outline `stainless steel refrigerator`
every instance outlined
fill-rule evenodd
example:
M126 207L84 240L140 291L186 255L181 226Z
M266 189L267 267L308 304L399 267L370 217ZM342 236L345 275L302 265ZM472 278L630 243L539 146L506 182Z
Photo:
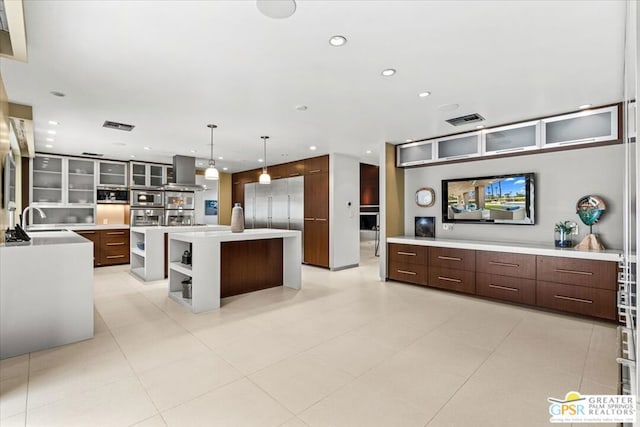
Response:
M246 228L265 228L286 229L303 231L304 199L304 177L293 177L274 180L269 184L250 183L245 185L245 206L244 211Z

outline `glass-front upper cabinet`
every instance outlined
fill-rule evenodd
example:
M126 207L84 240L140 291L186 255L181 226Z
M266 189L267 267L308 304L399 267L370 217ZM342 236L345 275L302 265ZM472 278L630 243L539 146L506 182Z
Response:
M604 141L609 141L618 139L618 106L608 107L584 111L545 119L542 120L542 148L554 147L575 144L583 144Z
M165 182L165 171L167 166L159 164L155 164L131 162L130 165L131 186L150 187L161 187Z
M59 157L49 156L44 156L36 155L32 161L32 169L31 202L40 203L63 203L63 159Z
M156 187L161 187L164 183L164 165L155 165L151 164L149 167L149 186Z
M435 158L434 151L435 141L431 140L432 141L427 141L404 144L397 147L397 166L406 166L419 165L433 162Z
M494 155L538 149L540 145L540 121L530 121L532 122L521 123L489 129L483 132L482 151L484 155Z
M73 159L68 159L67 178L67 201L71 204L91 204L95 203L95 160Z
M147 184L146 180L147 176L146 169L146 165L142 163L135 163L131 162L130 166L131 186L146 186Z
M165 182L164 180L163 184L169 183L173 183L175 182L174 177L173 167L171 166L165 166Z
M450 160L466 158L478 156L481 154L481 132L473 132L460 135L438 139L436 148L437 154L436 158L439 160Z
M105 186L126 187L127 185L126 163L106 161L99 161L99 168L98 185Z

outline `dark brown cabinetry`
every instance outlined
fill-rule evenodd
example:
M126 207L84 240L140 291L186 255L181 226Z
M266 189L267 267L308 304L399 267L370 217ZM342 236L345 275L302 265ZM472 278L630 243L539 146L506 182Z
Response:
M388 279L473 294L495 299L612 320L616 320L616 300L617 262L574 258L475 250L388 243Z
M129 229L109 229L107 230L86 230L76 231L76 233L92 241L94 249L94 267L130 263Z
M329 179L328 172L319 172L305 175L304 182L304 262L308 264L324 267L329 267ZM324 161L315 161L310 164L317 165L324 164ZM328 168L328 156L323 156L326 160L326 164Z

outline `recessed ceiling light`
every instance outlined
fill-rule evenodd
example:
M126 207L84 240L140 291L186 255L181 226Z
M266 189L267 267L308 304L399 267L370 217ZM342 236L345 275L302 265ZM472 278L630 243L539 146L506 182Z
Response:
M429 97L427 96L431 95L431 92L427 91L423 92L422 92L418 94L418 96L423 98L425 97Z
M413 142L413 139L406 139L405 142Z
M229 169L226 167L221 168L225 171Z
M309 108L305 105L297 105L295 108L296 110L301 111L305 111Z
M223 160L224 159L223 156L219 156L218 158L219 160Z
M366 154L371 154L372 152L372 150L366 150Z
M47 133L51 135L56 135L56 131L52 130L48 130Z
M346 37L339 35L333 35L329 40L329 42L332 46L337 47L343 46L347 41Z
M389 69L387 69L383 70L381 74L384 76L394 76L392 75L396 74L396 70L391 68Z
M47 148L51 148L54 146L51 144L46 144L45 147Z
M586 109L591 107L593 105L591 104L585 104L581 105L577 108L582 109Z
M146 151L151 150L151 148L147 146L146 147L145 145L144 150L148 150Z
M441 105L438 107L436 108L440 111L451 111L455 110L459 108L459 104L452 103L450 104L445 104Z
M67 94L57 91L50 91L50 94L54 95L52 96L61 97L65 97L66 95Z
M310 146L309 149L313 151L314 151L318 148L315 146Z
M48 138L50 137L46 138L46 141L50 142L54 142L54 139L52 138Z
M476 129L480 129L484 128L484 125L478 125L477 124Z
M59 122L51 120L47 122L49 123L47 124L52 125L59 125Z
M264 161L261 157L259 160L258 158L258 162L262 163Z
M196 153L196 150L190 150L190 153Z
M130 156L131 158L135 158L136 156L132 154Z

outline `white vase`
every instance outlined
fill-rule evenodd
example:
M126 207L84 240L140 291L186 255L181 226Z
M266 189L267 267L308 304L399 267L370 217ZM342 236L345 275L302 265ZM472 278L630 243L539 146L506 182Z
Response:
M244 216L243 209L239 203L236 203L232 210L231 225L231 231L235 233L239 233L244 231Z

